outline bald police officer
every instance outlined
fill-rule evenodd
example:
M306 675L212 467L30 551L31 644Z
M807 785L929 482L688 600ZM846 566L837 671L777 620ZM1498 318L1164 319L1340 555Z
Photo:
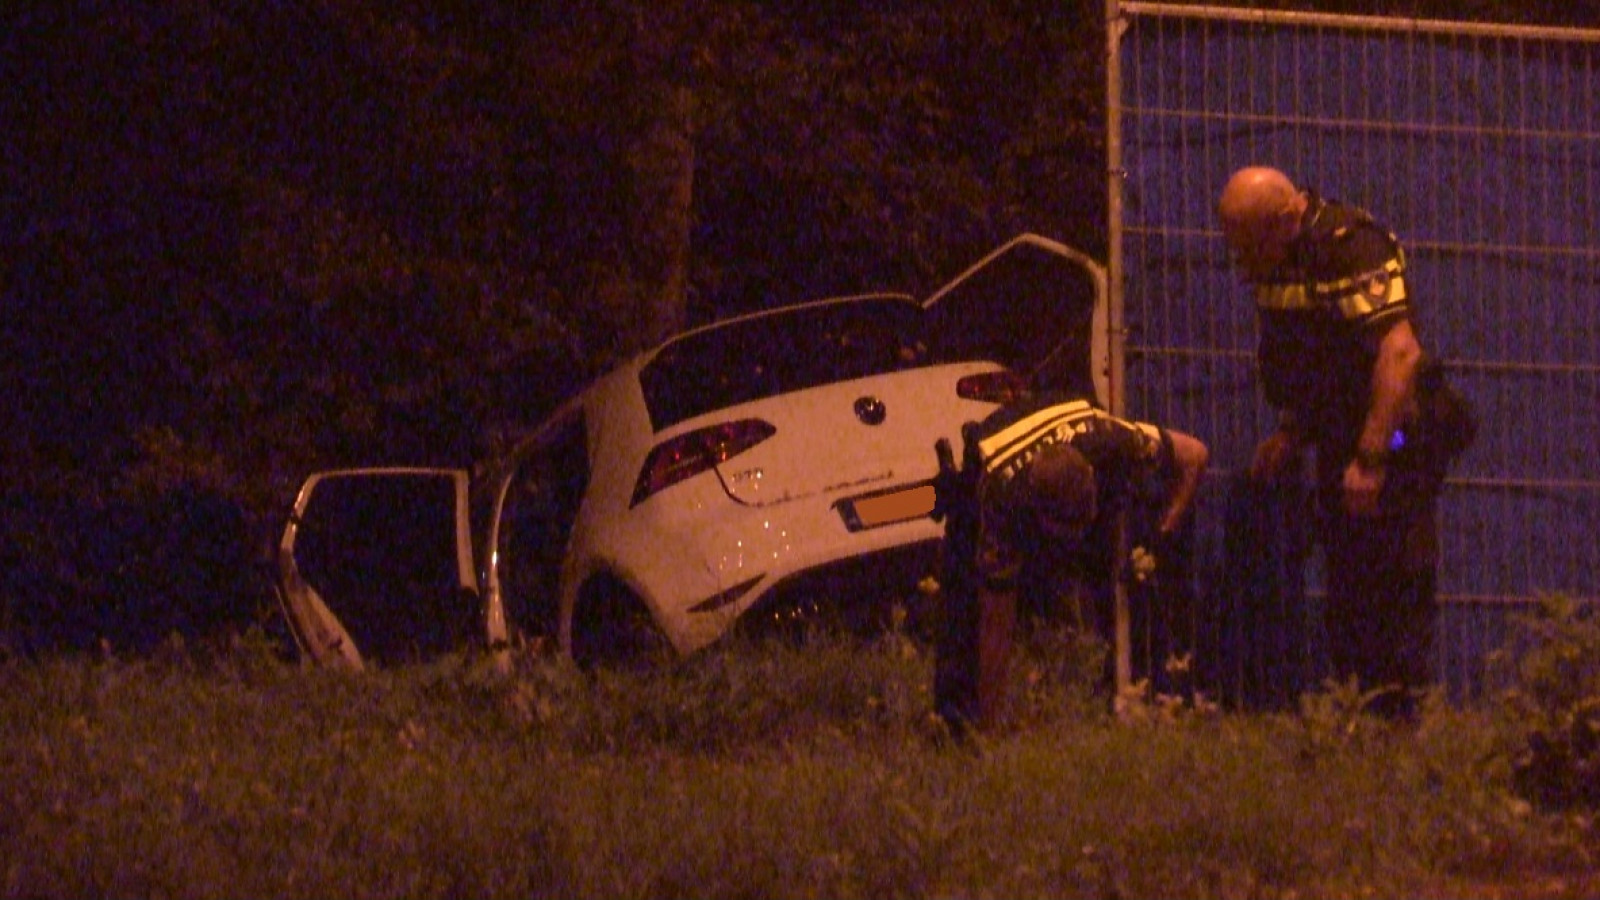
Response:
M1445 446L1421 413L1443 376L1420 342L1401 243L1366 211L1298 188L1284 172L1258 164L1234 172L1219 195L1218 212L1224 237L1244 280L1253 287L1258 323L1258 372L1267 401L1280 413L1279 427L1257 445L1249 476L1264 483L1284 476L1304 448L1315 451L1317 533L1327 560L1326 630L1335 677L1357 677L1363 689L1391 689L1374 700L1376 712L1409 714L1419 693L1432 683L1432 645L1437 609L1437 501L1447 464L1464 446Z

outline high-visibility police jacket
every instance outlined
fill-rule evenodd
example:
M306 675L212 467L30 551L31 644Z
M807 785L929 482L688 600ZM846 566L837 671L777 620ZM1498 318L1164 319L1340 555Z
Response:
M1311 439L1322 445L1352 443L1358 435L1371 399L1371 379L1382 336L1397 323L1410 320L1412 308L1405 280L1405 257L1398 240L1362 209L1306 192L1310 202L1284 264L1255 289L1259 328L1258 369L1267 402L1290 418Z
M978 432L979 450L985 466L985 476L1007 480L1020 473L1041 449L1057 442L1068 443L1094 465L1101 490L1118 491L1141 474L1151 474L1173 467L1173 452L1170 436L1157 426L1116 417L1086 399L1074 395L1041 392L997 409L980 423Z
M998 493L1005 493L1005 484L1013 481L1045 447L1064 442L1083 455L1095 470L1097 517L1080 546L1065 554L1086 570L1107 563L1108 526L1115 511L1124 508L1130 499L1154 494L1176 471L1175 455L1170 434L1155 425L1118 418L1081 396L1064 392L1039 392L995 410L980 423L976 435L986 481L1000 482Z

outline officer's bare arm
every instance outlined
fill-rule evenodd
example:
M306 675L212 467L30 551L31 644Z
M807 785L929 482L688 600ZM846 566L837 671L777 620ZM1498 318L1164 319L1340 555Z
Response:
M1380 466L1389 451L1389 440L1400 423L1406 406L1411 400L1416 374L1423 355L1420 343L1410 322L1402 319L1387 330L1380 344L1372 375L1370 405L1357 447L1357 460L1370 467Z
M1209 450L1207 445L1194 436L1178 431L1166 429L1173 451L1173 459L1176 472L1168 498L1168 503L1158 525L1159 532L1164 535L1169 534L1176 530L1191 505L1201 479L1209 462Z

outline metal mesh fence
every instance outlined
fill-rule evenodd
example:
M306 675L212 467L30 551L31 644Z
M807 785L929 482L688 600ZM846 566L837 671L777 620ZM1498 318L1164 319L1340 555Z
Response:
M1214 214L1216 197L1229 173L1243 164L1270 163L1319 192L1369 209L1402 239L1411 266L1407 278L1426 349L1445 360L1453 382L1478 409L1480 436L1454 470L1441 503L1441 622L1435 645L1439 676L1458 696L1482 693L1485 655L1505 641L1510 617L1547 591L1594 599L1600 592L1600 226L1600 31L1479 25L1128 2L1113 6L1109 69L1112 317L1122 341L1115 401L1126 414L1189 430L1209 441L1214 456L1196 519L1194 573L1199 595L1192 624L1222 693L1290 696L1320 680L1322 651L1316 622L1321 578L1313 555L1303 602L1239 590L1251 576L1230 563L1226 521L1238 474L1274 421L1254 378L1254 308L1227 259ZM1289 531L1304 517L1284 516Z

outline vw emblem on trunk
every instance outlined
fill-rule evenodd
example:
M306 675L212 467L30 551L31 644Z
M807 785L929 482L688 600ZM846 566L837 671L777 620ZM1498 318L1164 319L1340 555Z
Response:
M854 403L854 411L859 420L868 425L879 425L886 419L886 408L882 401L873 396L864 396L857 399Z

